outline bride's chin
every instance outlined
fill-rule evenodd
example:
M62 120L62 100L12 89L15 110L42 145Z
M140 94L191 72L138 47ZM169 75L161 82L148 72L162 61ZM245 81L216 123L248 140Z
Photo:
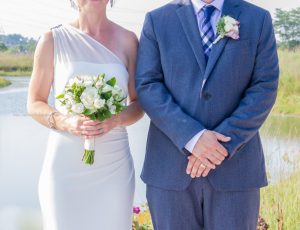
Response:
M103 4L103 0L88 0L86 1L92 4Z

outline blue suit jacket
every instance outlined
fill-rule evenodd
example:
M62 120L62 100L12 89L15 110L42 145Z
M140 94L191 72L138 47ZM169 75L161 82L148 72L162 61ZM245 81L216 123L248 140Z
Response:
M278 84L278 77L279 73L276 43L270 14L265 10L242 0L225 0L223 11L223 15L228 15L240 21L240 40L225 38L213 46L208 63L206 64L199 32L193 7L190 1L180 0L166 5L147 14L141 37L138 58L136 80L136 87L141 105L151 119L142 178L146 184L166 189L184 190L192 180L185 172L188 161L184 148L188 141L203 128L214 130L232 138L229 143L224 144L230 155L216 170L210 172L208 178L213 187L217 190L241 190L257 188L267 185L264 157L260 138L258 130L266 119L275 101ZM201 90L203 79L207 79L206 83Z

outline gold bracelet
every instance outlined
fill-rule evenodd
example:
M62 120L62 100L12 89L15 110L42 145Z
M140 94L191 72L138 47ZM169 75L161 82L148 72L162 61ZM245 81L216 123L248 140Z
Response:
M56 111L54 111L50 113L47 120L48 120L48 127L51 129L56 129L56 123L54 117L55 114L60 112Z

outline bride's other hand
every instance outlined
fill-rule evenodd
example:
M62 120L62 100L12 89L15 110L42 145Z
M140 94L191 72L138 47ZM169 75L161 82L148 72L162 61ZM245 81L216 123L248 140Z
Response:
M94 121L87 117L83 116L68 116L63 118L64 121L59 123L63 123L63 127L62 129L69 133L87 138L90 138L99 136L102 134L102 130L100 126L101 123L98 121Z
M113 129L119 126L121 126L121 122L118 115L116 115L112 117L107 119L102 122L94 121L84 121L83 124L87 130L88 129L96 128L97 132L97 134L93 136L100 137L108 133ZM89 138L94 137L89 134L85 134L86 138Z

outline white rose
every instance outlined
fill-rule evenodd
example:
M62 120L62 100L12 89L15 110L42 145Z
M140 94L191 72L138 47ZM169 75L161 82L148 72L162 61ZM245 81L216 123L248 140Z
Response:
M80 98L82 102L85 107L91 110L95 110L94 103L95 99L98 99L99 97L97 89L93 87L87 87L83 92Z
M65 95L66 103L66 107L70 107L69 108L74 104L76 103L72 93L71 92L67 92Z
M82 83L81 84L86 87L92 86L94 82L93 79L93 77L91 76L83 75L85 76L81 76L80 75L79 80L80 78Z
M75 84L75 80L73 78L69 80L69 85L72 86L73 84L74 82Z
M85 109L83 104L81 103L77 103L73 105L71 109L74 113L80 114L84 112L84 108Z
M233 18L229 16L226 16L225 18L224 16L225 24L233 24L233 25L237 23L237 21Z
M102 90L104 94L105 93L111 91L113 91L113 87L109 85L105 85Z
M65 92L64 98L70 100L68 99L73 99L73 94L71 92L67 92L66 94Z
M105 104L105 100L98 98L96 99L95 99L94 103L94 107L98 109L102 108L102 106L103 108Z
M98 76L94 76L92 77L94 82L97 82L98 80Z
M239 32L239 26L237 25L235 25L233 29L234 30L232 31Z
M77 76L74 78L74 82L77 84L75 85L82 86L83 84L83 80L80 76Z
M101 79L97 81L95 85L96 88L98 89L102 87L103 85L103 81Z
M86 80L83 82L83 86L88 87L93 85L94 83L92 79L88 79L90 80Z
M70 100L66 100L65 103L65 105L64 105L66 109L69 109L67 110L71 109L72 105L72 102L74 102Z
M109 107L111 107L113 105L114 99L112 97L108 100L106 101L108 102L106 102Z
M115 105L111 105L109 108L111 114L116 114L116 106Z
M224 28L226 32L228 32L234 29L235 26L232 24L228 24L230 23L224 25L226 26Z

